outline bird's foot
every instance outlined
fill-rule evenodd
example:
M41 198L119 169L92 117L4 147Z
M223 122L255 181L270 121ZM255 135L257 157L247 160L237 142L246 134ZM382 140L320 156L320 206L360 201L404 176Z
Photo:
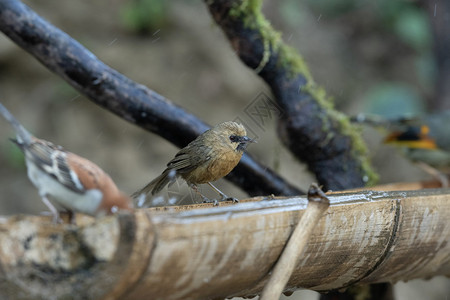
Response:
M213 203L214 206L218 206L219 202L217 199L209 199L205 197L203 199L203 203Z
M48 199L46 194L42 193L41 196L43 202L49 209L53 218L53 224L60 224L64 223L60 216L59 212Z
M58 216L53 216L52 220L53 224L64 224L64 221Z
M209 182L207 184L221 196L221 200L219 201L233 201L231 202L235 203L239 202L239 200L233 197L229 197L213 185Z
M225 195L224 195L221 200L222 201L232 201L233 205L235 203L239 203L239 200L236 198L232 197L228 197Z

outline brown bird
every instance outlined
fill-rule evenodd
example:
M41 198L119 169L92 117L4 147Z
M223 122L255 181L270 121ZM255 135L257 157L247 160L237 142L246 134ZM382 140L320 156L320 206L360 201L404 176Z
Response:
M132 203L130 198L121 193L113 181L102 169L92 162L66 150L61 147L45 140L39 139L31 135L0 102L0 113L12 126L16 133L17 139L13 140L24 153L30 181L36 186L43 201L53 214L53 220L56 224L60 220L58 211L48 199L52 200L72 213L79 212L94 216L111 214L121 209L126 210L132 210Z
M206 183L218 193L222 196L221 200L230 199L237 203L237 199L228 197L211 183L227 175L239 162L248 143L256 142L246 136L246 130L242 125L231 121L221 123L206 131L178 152L172 160L167 164L167 168L163 171L161 175L154 179L143 188L132 195L135 198L143 194L151 193L153 195L159 192L169 183L173 183L178 176L183 178L191 188L199 194L205 202L213 202L217 205L217 200L212 201L207 198L198 191L197 185Z

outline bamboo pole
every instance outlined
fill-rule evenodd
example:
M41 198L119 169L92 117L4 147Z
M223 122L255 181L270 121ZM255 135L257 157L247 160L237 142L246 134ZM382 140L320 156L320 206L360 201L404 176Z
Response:
M137 210L134 214L120 214L95 220L88 217L78 216L77 226L68 224L52 224L50 218L33 216L0 217L0 299L207 299L260 294L268 279L268 274L280 256L291 233L303 214L307 204L307 197L271 198L260 197L242 201L238 204L214 207L204 204L182 207ZM450 274L450 189L429 190L419 191L391 192L377 192L373 191L327 194L331 204L324 216L317 223L304 251L284 291L304 288L321 291L348 287L355 284L396 281Z

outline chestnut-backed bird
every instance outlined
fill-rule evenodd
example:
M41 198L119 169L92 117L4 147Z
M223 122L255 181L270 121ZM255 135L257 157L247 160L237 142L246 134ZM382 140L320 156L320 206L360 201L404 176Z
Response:
M51 200L70 212L78 212L93 216L112 214L118 210L132 210L132 200L120 191L112 180L102 169L92 162L66 150L61 147L50 142L32 136L0 102L0 113L14 128L17 140L13 140L24 153L28 177L38 190L43 201L52 213L54 222L60 221L58 209L51 203Z

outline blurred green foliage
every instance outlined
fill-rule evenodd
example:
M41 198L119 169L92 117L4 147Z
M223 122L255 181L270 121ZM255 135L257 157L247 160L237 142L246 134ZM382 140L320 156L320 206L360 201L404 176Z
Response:
M325 15L328 19L338 18L350 14L359 10L371 10L374 12L373 17L373 22L381 24L388 32L393 32L405 43L417 50L427 49L431 43L431 30L426 12L423 8L418 7L416 2L412 1L403 1L379 0L375 1L361 0L308 0L308 6L318 13ZM286 2L297 2L293 0L289 0Z
M360 4L366 1L350 0L307 0L307 5L313 9L313 10L320 11L320 15L321 14L325 15L330 18L337 17L341 15L353 10L357 8Z
M68 100L72 101L78 98L79 92L73 87L66 82L64 81L59 81L54 87L54 93L53 93L55 102L59 102L63 101L64 103Z
M304 10L301 8L301 4L297 1L282 1L280 4L279 8L281 16L282 16L284 21L293 26L300 26L302 25L302 21L305 17L305 16L308 12Z
M372 24L380 24L385 31L395 33L404 43L418 51L426 51L430 48L432 40L431 37L431 30L428 18L425 10L417 6L417 3L413 1L403 1L379 0L375 1L359 0L307 0L308 6L312 8L316 13L325 15L328 19L339 18L360 11L371 11ZM297 2L294 0L285 0L285 2ZM363 16L367 17L367 14Z
M162 27L167 23L167 19L168 3L163 0L130 0L123 7L121 17L123 25L126 29L139 34L149 34Z
M412 115L421 114L425 109L424 104L417 92L411 87L402 83L390 82L383 82L373 86L369 91L368 91L363 99L364 111L373 114L381 115L388 118L393 118L408 115Z
M400 11L393 25L393 29L399 38L405 43L419 52L425 52L429 50L431 46L431 30L429 22L425 12L416 8L408 8Z
M426 90L430 92L435 88L435 83L438 72L436 62L432 52L430 51L416 57L414 64L415 69L422 87Z
M24 155L22 151L14 143L9 141L5 139L4 143L1 144L1 148L2 156L4 157L4 161L10 166L14 168L21 169L25 169L25 164Z
M372 68L384 76L392 78L393 82L386 82L385 78L372 82L372 86L367 92L364 99L364 106L368 112L381 114L389 116L403 112L413 113L425 109L423 97L428 93L432 93L437 72L432 49L432 31L427 12L417 1L395 0L397 1L385 0L370 1L366 0L307 0L304 5L295 0L283 0L279 11L284 20L292 26L301 26L302 13L298 10L312 11L314 15L320 16L323 21L331 24L336 23L348 29L348 44L356 51L360 42L366 40L376 40L385 46L379 49L392 49L392 52L382 53L392 59L383 61L394 61L398 58L409 60L411 72L402 77L391 77L399 75L391 71L396 68L394 63L374 65ZM373 63L370 59L362 62ZM416 75L415 79L411 74Z

